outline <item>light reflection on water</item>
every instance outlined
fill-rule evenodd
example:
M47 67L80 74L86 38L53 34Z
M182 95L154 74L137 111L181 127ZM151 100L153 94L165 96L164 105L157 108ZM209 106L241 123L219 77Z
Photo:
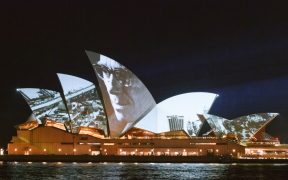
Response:
M154 179L230 179L285 179L288 175L288 164L235 164L237 163L229 164L200 164L179 163L175 164L171 163L124 163L56 163L27 163L21 162L15 163L0 163L0 179Z

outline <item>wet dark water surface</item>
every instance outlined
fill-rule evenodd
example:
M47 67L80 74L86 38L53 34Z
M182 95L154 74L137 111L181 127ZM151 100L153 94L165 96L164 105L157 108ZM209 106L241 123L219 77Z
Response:
M195 164L181 163L177 164L163 163L33 163L22 162L16 163L17 162L6 163L0 162L0 179L152 179L220 179L284 179L288 178L288 164Z

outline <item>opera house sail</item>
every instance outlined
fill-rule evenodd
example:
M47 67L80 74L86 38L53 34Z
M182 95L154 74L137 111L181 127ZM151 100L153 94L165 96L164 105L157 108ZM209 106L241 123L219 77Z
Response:
M103 130L107 137L108 133L107 124L107 120L102 103L98 94L95 86L93 83L78 77L73 76L65 74L57 74L63 89L64 95L67 105L68 110L71 120L74 125L78 127L82 126L86 127L90 127Z
M108 119L110 132L110 137L117 137L123 134L128 130L133 127L136 123L149 113L156 105L155 101L149 91L141 81L128 69L114 60L103 55L89 51L85 51L92 65L99 83Z
M33 88L20 88L22 89L17 89L17 90L24 98L30 107L35 118L38 122L40 124L44 124L45 122L44 123L45 118L51 119L57 122L59 122L64 123L69 121L69 116L64 102L59 92L54 91L45 89Z
M208 114L204 114L204 116L212 129L218 136L221 136L225 135L229 133L234 133L240 141L246 141L254 135L257 131L260 128L266 123L270 121L280 114L276 113L259 113L257 114L252 114L243 116L230 120L220 117L213 115Z
M146 118L146 117L136 124L135 127L146 129L150 131L158 133L167 132L171 130L183 130L191 136L197 136L198 133L203 123L198 117L197 114L202 114L208 112L213 104L218 95L213 93L197 92L191 93L186 93L174 96L167 99L157 104L157 106L150 113L150 118ZM175 126L177 123L177 128Z

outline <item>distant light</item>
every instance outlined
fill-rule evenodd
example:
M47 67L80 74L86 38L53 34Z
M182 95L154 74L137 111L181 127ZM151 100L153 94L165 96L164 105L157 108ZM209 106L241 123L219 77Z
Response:
M111 146L115 145L115 143L105 143L102 145Z
M232 152L235 152L237 150L233 149Z
M42 150L46 152L46 149Z
M1 148L0 151L0 155L4 155L4 149Z
M58 150L59 152L62 151L60 148Z
M73 149L74 152L76 152L76 149Z
M30 153L32 150L30 147L29 149Z
M17 151L17 148L15 148L14 151Z

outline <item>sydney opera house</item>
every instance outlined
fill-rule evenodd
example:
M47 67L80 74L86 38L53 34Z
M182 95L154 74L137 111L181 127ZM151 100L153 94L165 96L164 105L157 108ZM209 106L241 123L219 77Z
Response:
M11 141L8 145L8 154L13 155L88 155L151 156L229 156L241 158L257 158L261 157L274 158L288 158L288 146L280 144L280 140L268 134L265 130L273 120L277 120L278 113L262 113L246 115L230 120L210 114L209 110L218 94L195 92L174 96L157 104L149 91L141 81L127 68L115 61L105 56L89 51L85 51L94 70L97 81L93 82L71 75L59 73L57 75L62 88L61 92L37 88L21 88L17 90L23 97L31 108L32 114L27 121L15 126L17 130L17 135L12 137Z

